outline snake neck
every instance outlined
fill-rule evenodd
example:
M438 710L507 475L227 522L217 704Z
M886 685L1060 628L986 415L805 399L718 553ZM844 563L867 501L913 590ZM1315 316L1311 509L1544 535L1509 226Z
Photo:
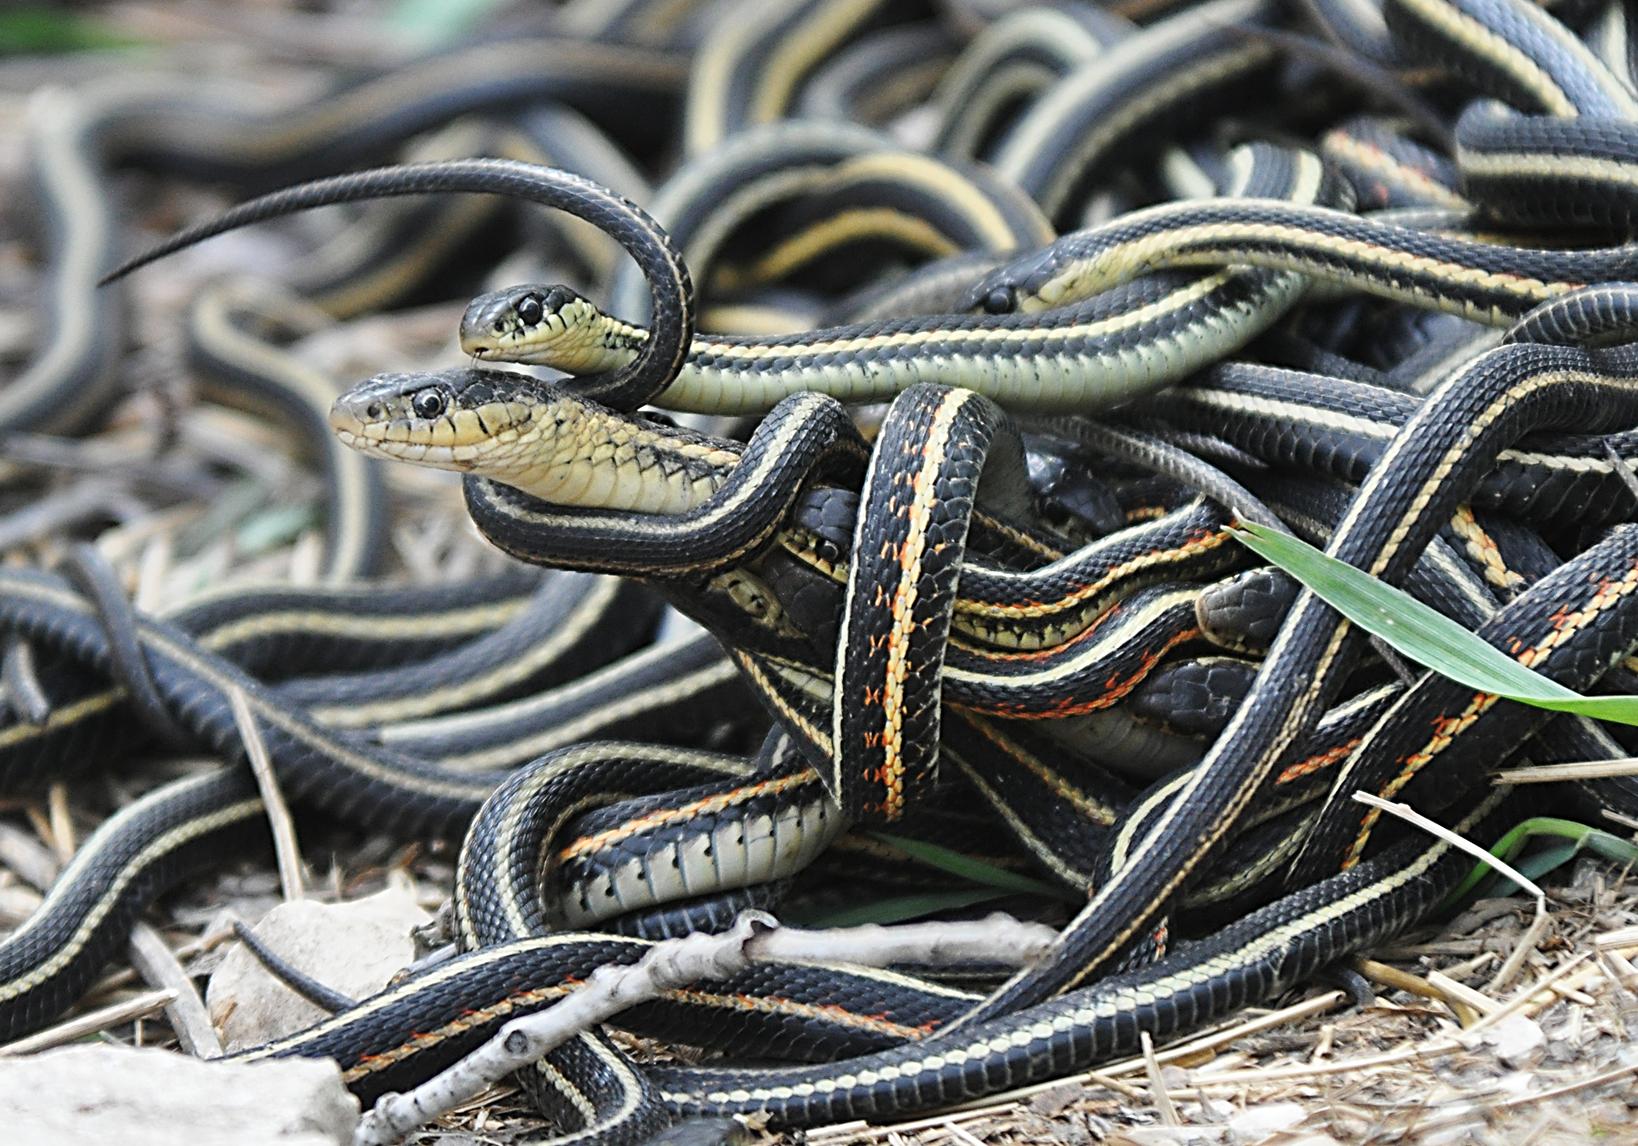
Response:
M602 313L587 305L588 314L562 326L544 350L507 359L544 365L575 375L582 375L612 372L630 365L650 339L649 330Z
M738 444L636 417L622 416L589 404L563 403L541 411L512 443L479 465L476 470L548 502L558 505L672 515L695 508L719 489L741 456Z

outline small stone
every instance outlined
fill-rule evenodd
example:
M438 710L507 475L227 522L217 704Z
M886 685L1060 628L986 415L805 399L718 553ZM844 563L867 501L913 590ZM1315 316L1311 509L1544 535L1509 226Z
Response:
M1227 1125L1236 1135L1255 1141L1265 1137L1293 1130L1305 1120L1308 1114L1302 1104L1294 1102L1269 1102L1248 1107L1234 1113L1227 1118Z
M1524 1066L1537 1059L1548 1041L1540 1025L1524 1014L1512 1014L1484 1030L1484 1041L1494 1052L1499 1060L1510 1067Z
M333 905L304 901L279 904L251 929L275 955L325 986L357 1000L385 988L392 976L416 958L411 932L430 918L407 891L391 888L366 898ZM327 1017L327 1012L294 993L267 970L242 944L236 944L212 975L205 998L212 1017L229 1052L251 1046L306 1028Z
M1085 1089L1078 1083L1067 1083L1054 1086L1030 1098L1029 1107L1032 1113L1049 1118L1055 1117L1086 1095Z
M358 1102L346 1090L336 1066L328 1060L294 1059L252 1063L206 1062L162 1050L85 1045L0 1061L0 1110L5 1110L5 1140L35 1146L79 1146L91 1142L116 1142L128 1146L346 1146L358 1121Z

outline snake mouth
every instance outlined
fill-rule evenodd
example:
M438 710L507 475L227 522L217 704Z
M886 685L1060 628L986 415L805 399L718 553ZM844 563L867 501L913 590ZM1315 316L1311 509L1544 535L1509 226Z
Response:
M364 441L364 421L354 412L337 401L331 407L328 417L330 428L344 444L357 448L354 444Z
M336 433L339 441L347 447L368 455L406 462L425 467L465 472L473 470L478 464L474 457L458 457L454 447L418 441L355 433L337 429Z

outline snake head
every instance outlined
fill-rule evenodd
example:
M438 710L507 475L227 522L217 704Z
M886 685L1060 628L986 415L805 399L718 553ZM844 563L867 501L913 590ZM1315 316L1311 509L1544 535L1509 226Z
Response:
M389 373L377 375L337 397L330 411L330 425L345 444L361 451L438 468L465 470L477 469L477 461L511 439L533 420L544 395L544 385L526 375L469 369L458 369L429 373Z
M715 479L739 461L738 450L706 437L607 409L529 374L478 368L459 368L427 373L376 375L338 397L331 408L330 424L343 443L366 454L494 479L552 504L653 512L677 512L691 507L716 488Z
M974 312L995 315L1033 312L1047 309L1053 305L1056 296L1052 286L1061 261L1054 246L1048 247L1019 257L990 272L969 291L966 301L967 309Z
M481 295L470 303L461 320L459 336L462 349L473 357L490 361L543 365L578 375L612 370L628 362L642 343L641 332L610 318L579 293L563 285L527 284Z

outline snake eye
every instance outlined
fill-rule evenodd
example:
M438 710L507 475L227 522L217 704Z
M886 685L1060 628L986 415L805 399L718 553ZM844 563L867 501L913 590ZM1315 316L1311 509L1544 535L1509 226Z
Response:
M1003 286L990 291L986 296L983 302L983 307L986 313L993 315L1000 315L1012 313L1016 306L1017 297L1015 289L1010 286Z
M516 305L515 310L520 321L527 326L532 326L540 322L544 314L543 302L537 294L527 294Z
M425 420L436 418L444 412L446 405L446 398L438 389L428 388L418 392L411 398L411 408L417 418Z

